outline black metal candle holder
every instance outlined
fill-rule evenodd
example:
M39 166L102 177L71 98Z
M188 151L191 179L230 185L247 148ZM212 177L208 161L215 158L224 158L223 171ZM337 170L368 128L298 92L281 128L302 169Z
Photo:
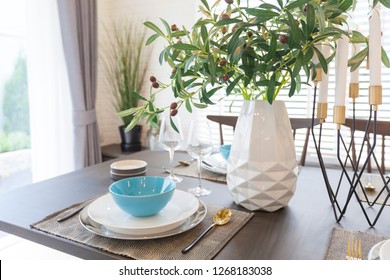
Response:
M322 137L323 121L320 122L317 136L315 132L315 119L316 105L317 85L315 85L314 92L311 131L315 148L324 180L327 192L332 206L334 215L337 222L341 220L346 213L353 196L355 196L364 216L371 227L375 226L390 196L390 191L389 186L390 178L384 174L380 167L377 159L375 155L375 150L377 142L377 113L378 115L377 105L370 105L369 116L366 128L363 134L363 139L356 162L352 158L352 145L355 145L355 102L353 102L353 114L351 132L351 141L347 144L340 131L341 127L338 124L337 133L337 158L341 171L337 185L332 185L330 181L325 163L321 151L321 143ZM371 158L373 160L378 170L383 185L378 193L372 201L368 200L367 192L362 183L362 176ZM368 147L367 157L364 160L363 155L364 146ZM372 131L372 140L370 140L370 133L369 128L372 123L373 128ZM383 202L379 202L379 196L385 195ZM365 201L360 198L358 190L362 193ZM345 156L342 156L342 151L345 151ZM348 184L342 184L345 179ZM341 189L346 187L343 193Z

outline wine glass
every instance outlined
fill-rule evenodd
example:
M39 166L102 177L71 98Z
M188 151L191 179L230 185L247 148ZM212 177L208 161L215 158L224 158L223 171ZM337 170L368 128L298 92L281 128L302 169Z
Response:
M169 152L170 164L170 168L169 172L170 174L166 177L176 182L181 182L182 178L176 176L173 171L173 162L174 152L180 147L182 140L183 142L183 137L181 131L180 119L178 117L166 116L162 119L159 136L159 141L163 148Z
M210 155L212 151L212 145L211 130L209 125L207 121L192 120L190 126L187 143L187 151L189 155L193 158L197 160L198 174L198 186L194 188L189 189L188 191L196 196L203 196L211 194L211 190L202 187L201 180L201 164L204 157Z

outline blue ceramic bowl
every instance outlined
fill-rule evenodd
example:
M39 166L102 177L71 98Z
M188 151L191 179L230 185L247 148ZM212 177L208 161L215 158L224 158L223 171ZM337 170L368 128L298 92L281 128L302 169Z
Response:
M149 176L141 176L139 177L133 177L127 178L117 181L110 185L109 191L116 204L124 211L133 216L139 217L143 217L155 215L165 207L171 199L177 184L168 178Z
M230 155L231 146L230 144L228 145L221 145L219 151L220 149L220 152L222 155L226 160L228 159Z

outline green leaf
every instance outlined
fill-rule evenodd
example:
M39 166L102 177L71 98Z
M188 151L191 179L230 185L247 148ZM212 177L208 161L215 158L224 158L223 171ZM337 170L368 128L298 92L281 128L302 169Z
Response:
M267 99L270 104L272 104L274 99L275 89L275 85L276 77L275 72L271 77L270 82L268 86L266 94L267 94Z
M315 25L315 11L313 6L311 5L307 5L306 16L306 35L309 36L313 32Z
M197 78L193 78L191 79L190 79L184 82L183 84L184 88L186 88L194 84L192 83L197 80Z
M159 37L161 36L158 34L153 34L153 35L149 37L145 44L146 46L151 44L153 42Z
M390 63L389 58L386 52L382 46L381 51L381 60L384 65L388 68L390 68Z
M267 56L266 56L265 60L266 62L271 60L275 57L277 46L277 39L275 34L273 33L271 33L271 38L269 47Z
M309 49L308 47L305 53L303 53L303 58L302 65L309 65L311 62L314 55L314 49L313 47L309 47Z
M296 86L297 84L295 78L291 78L290 83L290 87L288 96L291 97L295 94L296 90Z
M173 129L178 133L180 133L178 129L173 120L172 116L170 116L170 123Z
M379 0L379 2L385 6L385 7L390 9L390 0Z
M350 71L355 71L361 64L367 56L368 54L368 48L365 48L359 52L351 58L350 58L348 62L348 66L351 67Z
M232 24L235 23L241 22L241 20L237 19L226 19L224 20L219 20L219 21L215 23L214 27L219 27Z
M352 36L350 38L350 42L354 44L363 43L365 43L367 40L366 36L365 36L361 33L358 31L352 31Z
M283 1L281 0L277 0L280 7L283 8Z
M151 29L161 36L164 37L165 37L165 35L161 30L160 28L159 28L153 23L149 21L148 21L144 23L144 25Z
M128 132L129 131L137 125L139 121L143 118L147 116L147 114L142 110L138 112L127 127L125 128L125 132Z
M202 104L193 102L193 104L196 108L203 109L209 107L205 104Z
M193 45L184 43L176 43L178 44L174 44L171 46L175 49L180 50L191 51L200 50L199 48Z
M184 88L184 84L183 84L181 68L177 68L175 78L175 86L178 92L179 92Z
M269 10L276 10L278 12L282 11L281 10L280 8L272 4L267 3L263 3L259 5L259 8Z
M207 10L210 11L210 8L208 4L207 0L201 0L202 3Z
M185 101L185 105L188 112L192 113L192 108L190 103L190 99L186 99Z
M319 60L321 67L326 75L328 72L328 64L325 57L323 55L314 45L314 48L313 48Z
M138 93L134 91L131 93L132 97L145 101L146 101L148 100L144 97L138 94Z
M186 73L190 67L191 65L191 64L196 57L198 55L193 55L186 61L184 69L184 73Z
M173 36L170 34L172 34L171 27L169 25L164 19L160 18L160 19L165 27L168 35L169 35L169 37Z
M132 108L122 111L118 112L117 115L122 118L128 116L133 115L141 109L138 107L136 108Z
M241 80L244 75L239 75L241 76L236 77L228 86L226 90L226 94L229 95L235 87L240 80Z
M293 68L292 75L293 78L297 76L298 75L299 75L301 69L303 64L303 60L304 60L302 51L300 51L295 62L295 64Z
M201 102L209 105L215 105L215 103L210 100L208 95L204 88L203 87L202 92L200 99Z
M341 2L339 6L339 10L344 11L346 11L353 5L354 1L355 0L345 0Z
M180 37L188 35L188 32L184 30L178 30L180 31L176 31L171 34L172 38L175 37Z
M262 79L264 80L261 80L257 82L256 81L256 86L261 87L268 86L270 84L270 80L266 79Z
M159 57L159 61L160 65L162 65L165 59L165 55L167 50L166 49L162 49L164 50L160 53Z
M288 44L292 47L299 46L300 38L300 31L295 19L292 14L288 11L286 11L286 13L288 17L290 28L290 32Z
M151 112L147 120L146 119L146 123L152 123L152 124L156 121L157 117L157 113L153 112L152 114Z
M311 4L314 8L316 12L316 16L318 24L318 26L320 34L324 33L325 31L326 23L324 11L321 6L316 3L317 2L311 1L310 2L310 6Z
M227 50L229 55L232 55L236 49L239 43L239 38L243 30L243 28L238 28L240 29L236 30L230 40L227 46L228 47Z
M202 40L205 45L208 43L208 33L207 29L203 24L201 27L201 34Z
M296 8L302 7L306 4L310 2L312 0L300 0L296 1L290 1L285 7L286 10L292 10Z
M279 13L265 9L253 8L248 8L244 10L248 13L248 14L256 17L257 21L257 23L263 23L279 15Z
M215 79L217 66L216 61L215 63L214 58L212 54L209 54L208 57L207 61L208 65L209 73L211 77L212 80L214 79ZM212 85L213 85L213 81L212 81Z

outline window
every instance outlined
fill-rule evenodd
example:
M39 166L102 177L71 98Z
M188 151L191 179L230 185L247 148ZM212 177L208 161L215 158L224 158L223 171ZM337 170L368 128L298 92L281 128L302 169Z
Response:
M0 172L0 190L25 184L31 182L30 159L30 138L29 115L29 107L27 79L27 66L25 44L25 0L7 1L2 0L0 3L0 59L2 67L0 67Z

